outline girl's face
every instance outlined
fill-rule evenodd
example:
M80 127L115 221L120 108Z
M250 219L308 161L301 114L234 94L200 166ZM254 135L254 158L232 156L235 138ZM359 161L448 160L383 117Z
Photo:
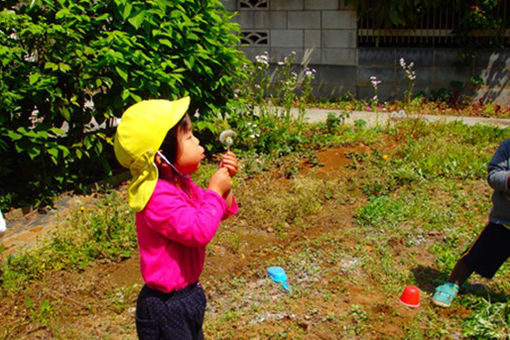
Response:
M204 148L200 145L200 141L193 135L189 116L185 116L189 123L185 124L190 128L184 129L180 129L177 134L177 152L175 164L174 164L178 171L184 174L191 174L198 170L201 161L204 157Z

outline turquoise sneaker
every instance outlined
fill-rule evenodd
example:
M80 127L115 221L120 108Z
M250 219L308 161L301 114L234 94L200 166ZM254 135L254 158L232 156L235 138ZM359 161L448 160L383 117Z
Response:
M433 296L432 301L435 305L447 308L450 307L452 302L457 295L459 290L459 287L456 283L447 282L444 284L436 287L436 291Z

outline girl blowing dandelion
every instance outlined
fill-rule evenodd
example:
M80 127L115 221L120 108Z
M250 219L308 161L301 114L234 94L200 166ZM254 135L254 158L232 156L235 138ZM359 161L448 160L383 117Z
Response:
M190 118L186 113L190 102L189 96L175 101L153 100L139 102L126 110L117 128L114 145L115 154L121 165L130 169L132 180L128 189L129 204L136 213L136 225L140 257L141 272L145 283L138 297L136 311L136 326L139 339L203 339L202 327L206 303L206 297L198 279L204 266L205 248L218 229L220 221L236 213L238 208L233 195L231 177L235 176L238 168L237 159L231 151L224 155L219 169L211 176L207 190L198 187L189 176L198 169L204 156L204 149L193 134Z

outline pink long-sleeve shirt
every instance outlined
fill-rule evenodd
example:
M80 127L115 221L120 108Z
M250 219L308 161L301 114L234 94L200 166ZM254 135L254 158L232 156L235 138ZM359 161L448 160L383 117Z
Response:
M141 261L141 274L146 284L151 288L167 293L177 289L183 288L192 283L197 282L203 269L205 254L205 248L217 231L220 221L237 212L238 208L234 198L229 208L225 200L215 192L198 187L189 177L188 186L192 198L168 181L159 179L152 195L144 210L136 213L136 225Z

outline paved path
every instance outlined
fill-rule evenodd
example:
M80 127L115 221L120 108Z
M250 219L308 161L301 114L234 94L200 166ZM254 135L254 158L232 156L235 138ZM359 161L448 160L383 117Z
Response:
M467 125L483 125L496 126L502 128L506 128L510 127L510 119L477 117L470 117L456 116L416 114L408 115L404 111L396 112L383 112L351 111L345 121L348 124L352 124L357 120L364 120L367 122L366 127L372 127L385 124L389 121L394 121L408 118L409 119L421 119L428 122L446 122L461 121ZM329 113L333 112L338 115L348 111L342 110L320 109L312 109L307 109L306 117L307 121L313 123L325 121ZM297 115L298 111L297 109L293 109L290 113Z

